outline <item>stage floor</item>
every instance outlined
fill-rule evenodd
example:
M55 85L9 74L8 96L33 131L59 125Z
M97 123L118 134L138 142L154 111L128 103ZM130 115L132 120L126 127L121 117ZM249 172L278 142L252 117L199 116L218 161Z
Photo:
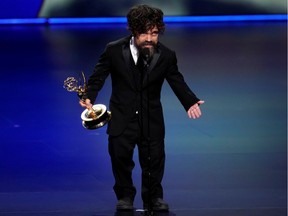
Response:
M194 92L206 102L202 107L203 115L201 119L195 120L188 119L186 113L167 83L163 85L162 99L166 120L166 150L167 162L163 183L165 200L169 203L171 212L160 216L285 216L287 211L287 64L286 23L282 22L253 23L167 24L167 31L159 39L177 53L179 68ZM128 34L124 24L112 25L0 26L1 85L0 130L0 216L94 216L119 215L115 210L116 199L112 189L113 179L107 147L106 127L95 130L87 130L82 127L80 115L83 110L79 105L76 93L67 92L63 87L63 81L69 76L79 77L81 70L89 77L106 43ZM134 173L135 185L138 191L135 202L135 211L122 213L121 216L143 214L136 210L143 208L140 196L140 167L135 153L136 168ZM96 102L108 105L110 93L111 93L109 78Z

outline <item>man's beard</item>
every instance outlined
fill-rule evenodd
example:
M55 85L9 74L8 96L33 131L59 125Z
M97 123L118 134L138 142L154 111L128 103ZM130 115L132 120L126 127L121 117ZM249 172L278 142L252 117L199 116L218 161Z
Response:
M156 44L152 42L144 42L142 43L137 46L139 50L140 55L144 53L148 54L147 53L147 49L149 49L149 57L151 60L155 52L156 46ZM151 47L144 47L147 45L151 45Z

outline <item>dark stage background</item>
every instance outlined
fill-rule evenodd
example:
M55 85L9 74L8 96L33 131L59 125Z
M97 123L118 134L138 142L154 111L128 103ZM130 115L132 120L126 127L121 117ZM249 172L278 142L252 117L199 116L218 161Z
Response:
M137 0L57 0L0 0L0 18L29 18L44 17L46 18L53 17L112 17L125 16L128 8L129 8L136 4L147 4L161 8L166 16L188 16L219 15L231 15L266 14L287 14L287 0L277 0L275 1L267 0L188 0Z
M287 198L286 174L287 170L287 81L286 22L251 22L250 23L178 24L167 24L167 32L159 39L177 52L180 71L184 74L188 83L197 95L207 102L202 106L203 114L202 119L190 120L167 84L163 88L162 100L166 118L166 143L167 163L164 181L165 197L173 212L178 216L213 216L217 215L250 216L286 216ZM83 110L78 104L76 93L70 93L63 89L63 81L69 76L78 76L82 70L89 76L106 42L127 35L126 25L100 25L40 26L2 26L0 30L1 88L0 129L0 215L30 215L73 215L82 216L113 215L116 199L112 190L113 181L109 157L107 151L106 127L90 131L84 129L81 124L80 114ZM108 105L110 90L109 79L96 102ZM138 162L135 171L135 184L140 191L140 172ZM136 198L135 207L142 208L139 192Z

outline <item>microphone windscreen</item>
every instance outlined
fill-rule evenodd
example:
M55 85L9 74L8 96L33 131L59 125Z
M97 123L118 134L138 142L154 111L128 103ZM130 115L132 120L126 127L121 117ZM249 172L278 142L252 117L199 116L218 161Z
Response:
M142 51L142 56L144 60L148 61L149 60L151 56L150 53L150 49L148 48L143 48Z

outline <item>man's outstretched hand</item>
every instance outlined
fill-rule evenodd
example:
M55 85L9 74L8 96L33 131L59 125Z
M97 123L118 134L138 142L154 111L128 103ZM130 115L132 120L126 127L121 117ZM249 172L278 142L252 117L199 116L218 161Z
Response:
M199 101L190 107L188 111L187 112L187 113L189 117L190 118L191 118L195 119L200 117L202 113L201 112L200 106L198 106L204 103L204 101L200 101L202 100Z

